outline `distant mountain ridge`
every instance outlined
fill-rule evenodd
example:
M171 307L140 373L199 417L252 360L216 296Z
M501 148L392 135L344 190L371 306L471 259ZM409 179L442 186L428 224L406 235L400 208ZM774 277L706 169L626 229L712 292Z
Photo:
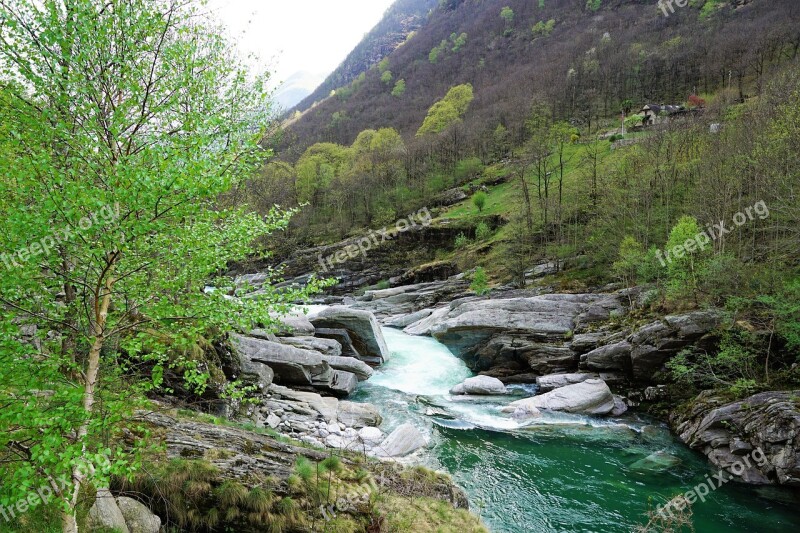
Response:
M410 33L420 28L426 21L429 12L439 4L439 0L397 0L386 12L380 22L372 29L334 72L330 74L312 94L302 100L292 111L305 111L315 103L328 97L332 91L349 84L390 53L406 40Z

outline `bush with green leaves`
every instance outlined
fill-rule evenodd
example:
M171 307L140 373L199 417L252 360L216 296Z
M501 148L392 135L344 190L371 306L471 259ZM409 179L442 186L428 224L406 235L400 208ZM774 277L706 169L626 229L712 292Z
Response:
M464 248L470 244L470 239L462 232L457 235L454 245L456 249L460 249Z
M477 191L472 197L472 201L473 205L477 208L479 212L482 212L486 204L488 198L486 193L482 191Z
M492 231L487 223L481 221L476 227L475 234L476 240L480 241L484 241L489 239L492 235Z
M489 293L490 289L488 285L488 277L483 267L477 267L474 273L473 272L472 280L470 285L470 289L478 295L481 296Z

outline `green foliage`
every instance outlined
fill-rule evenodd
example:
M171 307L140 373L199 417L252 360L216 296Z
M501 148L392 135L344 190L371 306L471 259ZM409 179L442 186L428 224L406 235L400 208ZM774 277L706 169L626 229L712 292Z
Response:
M683 216L673 228L666 244L665 249L667 268L667 293L671 298L676 299L687 296L696 296L700 279L702 278L711 251L709 244L705 249L698 247L696 238L703 232L694 216Z
M462 33L458 35L452 33L450 38L452 46L451 51L457 53L466 43L468 37L466 33Z
M457 162L454 170L454 174L457 183L461 183L465 181L473 178L481 174L485 167L480 158L476 157L463 159Z
M454 245L456 249L460 249L464 248L470 244L470 239L462 232L458 234L455 240Z
M509 25L513 23L515 15L513 10L510 7L506 6L501 9L500 16L505 22L505 23Z
M738 396L753 394L758 383L763 381L764 377L757 353L757 340L750 334L744 331L728 331L723 334L718 351L694 353L685 350L666 364L671 376L677 383L699 388L708 388L723 387Z
M602 4L602 0L587 0L586 5L586 9L590 11L598 11Z
M389 70L387 70L382 73L381 77L381 81L386 85L388 85L392 82L393 78L393 73Z
M435 103L430 109L422 125L417 132L418 137L426 135L439 133L460 121L467 110L474 97L472 84L463 84L451 88L443 99Z
M390 58L386 57L379 62L377 66L380 73L384 74L387 70L388 72L389 64L389 59Z
M401 97L405 94L406 90L406 83L404 79L397 80L393 89L391 93L393 97Z
M188 393L202 394L214 381L200 340L204 335L276 324L273 316L309 294L306 288L275 290L269 278L261 295L241 300L242 290L221 275L233 261L266 255L254 242L288 226L290 213L274 209L262 216L220 203L224 194L246 181L271 154L262 143L270 118L266 76L252 76L231 52L233 48L193 3L132 0L102 9L90 2L44 2L21 0L0 5L0 85L13 94L0 105L0 123L15 133L0 149L0 215L4 221L0 249L30 251L0 277L3 311L0 320L0 386L7 400L0 415L0 502L17 501L52 477L72 480L57 498L67 524L75 520L76 502L72 495L82 486L106 484L112 476L127 476L139 469L141 449L148 445L148 432L131 421L131 411L142 405L144 393L165 388L164 375L181 376ZM20 327L37 327L37 342L21 343ZM24 443L25 453L10 461L6 455L13 443ZM120 444L123 427L140 436L124 448Z
M539 21L533 26L531 30L534 38L539 37L544 37L549 36L552 32L555 26L556 21L553 19L546 21Z
M479 212L482 212L487 200L487 196L485 192L481 191L477 191L472 197L472 201L473 205L477 208Z
M615 275L620 279L628 286L632 286L636 284L638 277L639 270L645 261L645 250L641 243L631 236L626 236L620 244L619 251L618 260L612 264L612 269Z
M489 226L484 222L480 222L476 227L475 233L476 237L476 240L481 241L488 240L492 236L492 232Z
M478 295L482 296L489 293L490 289L488 285L488 277L483 267L477 267L472 277L472 281L470 285L470 289Z

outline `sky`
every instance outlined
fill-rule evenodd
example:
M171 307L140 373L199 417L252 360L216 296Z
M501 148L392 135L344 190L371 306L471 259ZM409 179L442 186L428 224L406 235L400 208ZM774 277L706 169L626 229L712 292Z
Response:
M268 66L273 73L275 82L280 82L299 71L307 71L314 74L325 75L333 71L346 56L379 21L393 0L211 0L209 5L217 17L227 28L243 54L255 53L259 58L258 67Z

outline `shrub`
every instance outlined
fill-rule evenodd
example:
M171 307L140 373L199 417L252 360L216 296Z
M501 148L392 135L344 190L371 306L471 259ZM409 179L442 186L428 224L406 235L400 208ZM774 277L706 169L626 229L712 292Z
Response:
M486 240L490 238L492 234L492 232L488 225L484 222L480 222L477 226L475 232L476 236L476 240L481 241Z
M472 282L469 288L478 295L484 295L491 291L488 286L488 279L487 275L485 271L482 267L478 267L475 271L472 278Z
M487 198L486 192L479 191L473 195L472 199L472 203L478 208L479 212L482 212L486 204Z
M462 232L456 237L455 242L455 248L459 249L462 248L466 247L470 243L470 239Z

